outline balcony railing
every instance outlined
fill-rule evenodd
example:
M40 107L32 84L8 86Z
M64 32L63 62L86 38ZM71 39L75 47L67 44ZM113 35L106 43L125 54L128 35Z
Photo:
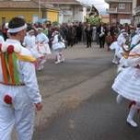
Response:
M111 8L107 9L107 12L110 13L117 13L117 8Z
M133 2L133 0L105 0L105 2L109 3L110 2Z
M135 14L140 13L140 6L139 6L134 9Z
M132 11L121 11L116 8L110 8L106 10L109 14L132 14Z

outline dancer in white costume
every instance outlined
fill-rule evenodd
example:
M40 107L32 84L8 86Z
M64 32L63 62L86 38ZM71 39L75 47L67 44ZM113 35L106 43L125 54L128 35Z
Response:
M44 63L45 63L47 59L47 55L51 54L51 52L48 42L49 44L49 38L43 33L43 29L42 28L38 28L37 31L38 33L36 37L36 40L38 53L42 55L42 57L40 57L39 63L38 70L40 70L44 68Z
M23 45L27 47L26 48L30 50L32 48L36 45L35 42L36 42L35 39L34 30L32 29L30 30L29 30L24 38Z
M61 62L64 62L65 60L63 53L64 52L62 52L65 47L64 41L62 37L61 36L58 31L54 31L53 34L53 38L54 36L52 43L52 48L54 51L56 56L56 60L55 64L57 64Z
M126 54L126 55L123 55L123 58L122 56L119 62L120 63L119 66L119 70L117 71L121 71L125 68L128 67L127 60L127 52L129 53L132 49L140 43L140 29L138 29L137 28L136 33L132 38L131 40L130 37L127 39L129 39L130 47L127 46L129 45L123 45L123 49L122 54ZM131 44L130 42L131 41Z
M41 96L39 92L36 76L35 69L33 62L35 61L35 59L31 54L28 49L24 48L21 44L23 40L26 33L26 28L27 26L24 20L24 19L17 17L11 19L9 23L9 27L8 31L10 36L9 37L4 43L0 45L0 49L1 53L0 58L0 84L1 82L0 89L0 140L11 140L11 133L14 126L16 127L17 132L18 140L32 140L32 139L34 124L35 108L38 111L42 109L42 101Z
M118 41L113 42L110 46L110 47L111 50L115 50L114 58L113 58L112 62L116 64L119 64L119 62L122 56L122 50L123 52L122 46L125 44L127 35L128 35L123 29L121 33L118 37L117 40Z
M47 54L51 54L50 48L48 42L49 44L49 38L43 33L43 29L41 28L39 28L37 29L38 33L36 37L36 43L38 44L38 48L39 52L45 55Z
M130 50L129 46L130 42L130 38L128 34L125 32L123 34L122 32L122 37L118 40L119 42L120 48L117 53L117 56L119 56L119 60L118 69L117 68L118 73L122 71L123 69L127 67L127 61L126 56L129 54Z
M130 48L128 46L124 45L125 50L128 52L129 52L136 46L137 46L138 43L139 45L140 37L140 29L137 28L136 33L136 35L131 39ZM119 62L120 63L118 67L118 73L125 69L125 68L129 67L128 63L127 54L124 50L122 53L124 54L121 58ZM119 95L118 95L116 99L117 103L123 102L121 101L124 99L123 96Z
M35 58L37 58L41 57L41 54L38 53L37 48L36 42L36 38L34 34L34 30L32 29L30 29L27 33L25 37L24 38L23 44L29 51L30 49L30 51Z
M131 45L130 44L130 49L133 49L136 45L140 43L140 29L138 29L137 28L136 33L132 38Z
M0 43L3 43L4 41L4 39L2 35L0 35Z
M127 118L127 121L131 126L136 127L137 127L137 123L133 120L133 118L135 114L140 107L140 74L140 44L139 44L131 50L127 61L128 67L123 70L116 78L112 86L113 90L118 93L118 94L131 101L135 101L135 104L132 105L130 109L130 111Z
M36 58L35 66L37 71L39 67L42 60L43 57L44 59L44 55L38 52L37 47L35 34L34 36L34 29L30 29L27 33L27 34L24 39L23 44L29 51L30 49L31 54Z

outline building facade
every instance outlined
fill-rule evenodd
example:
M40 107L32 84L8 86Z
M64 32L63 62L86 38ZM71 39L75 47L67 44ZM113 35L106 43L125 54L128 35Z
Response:
M104 23L108 24L109 22L109 15L105 14L107 15L100 15L102 20L100 20Z
M131 24L133 20L132 16L132 12L133 6L132 7L133 0L105 0L109 5L109 9L107 9L107 11L109 14L109 19L110 23L114 23L118 22L122 24L126 23Z
M38 21L40 19L45 18L43 19L48 19L52 22L60 20L59 19L59 10L57 8L49 7L43 5L36 1L32 0L0 0L0 24L3 24L7 22L13 17L17 16L22 17L29 23L34 23Z
M59 8L60 10L59 19L59 23L64 23L77 21L82 22L84 21L84 16L86 15L85 11L86 11L82 5L80 4L81 3L75 0L42 0L40 1L54 6L55 7Z
M133 15L134 23L135 25L139 23L140 23L140 0L133 0Z

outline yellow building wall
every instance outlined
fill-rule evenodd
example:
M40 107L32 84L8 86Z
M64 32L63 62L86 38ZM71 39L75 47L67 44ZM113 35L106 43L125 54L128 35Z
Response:
M19 11L15 10L17 11L11 10L7 10L3 11L0 11L0 23L2 23L2 17L5 17L7 23L11 18L12 18L16 16L20 16L25 18L24 19L27 21L25 22L32 22L33 21L33 17L34 15L38 16L39 14L39 12L37 11L25 11L21 10L23 11Z
M48 19L52 22L60 20L59 19L59 12L57 11L47 11L47 19Z
M39 18L39 14L41 16L42 14L41 12L43 11L40 11L40 14L38 9L36 10L32 10L32 8L29 12L29 10L21 10L23 9L17 10L10 10L6 9L4 10L0 10L0 25L2 22L2 17L6 17L5 18L6 21L4 22L9 22L10 19L16 16L20 16L24 18L26 21L26 22L30 23L33 22L33 18L34 16L38 16ZM47 19L49 19L51 22L58 21L59 17L59 13L58 11L54 11L47 9L46 14L45 12Z

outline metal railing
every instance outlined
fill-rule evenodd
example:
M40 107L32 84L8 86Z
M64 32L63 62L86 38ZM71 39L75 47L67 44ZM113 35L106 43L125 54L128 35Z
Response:
M117 13L117 8L110 8L106 10L108 13Z

